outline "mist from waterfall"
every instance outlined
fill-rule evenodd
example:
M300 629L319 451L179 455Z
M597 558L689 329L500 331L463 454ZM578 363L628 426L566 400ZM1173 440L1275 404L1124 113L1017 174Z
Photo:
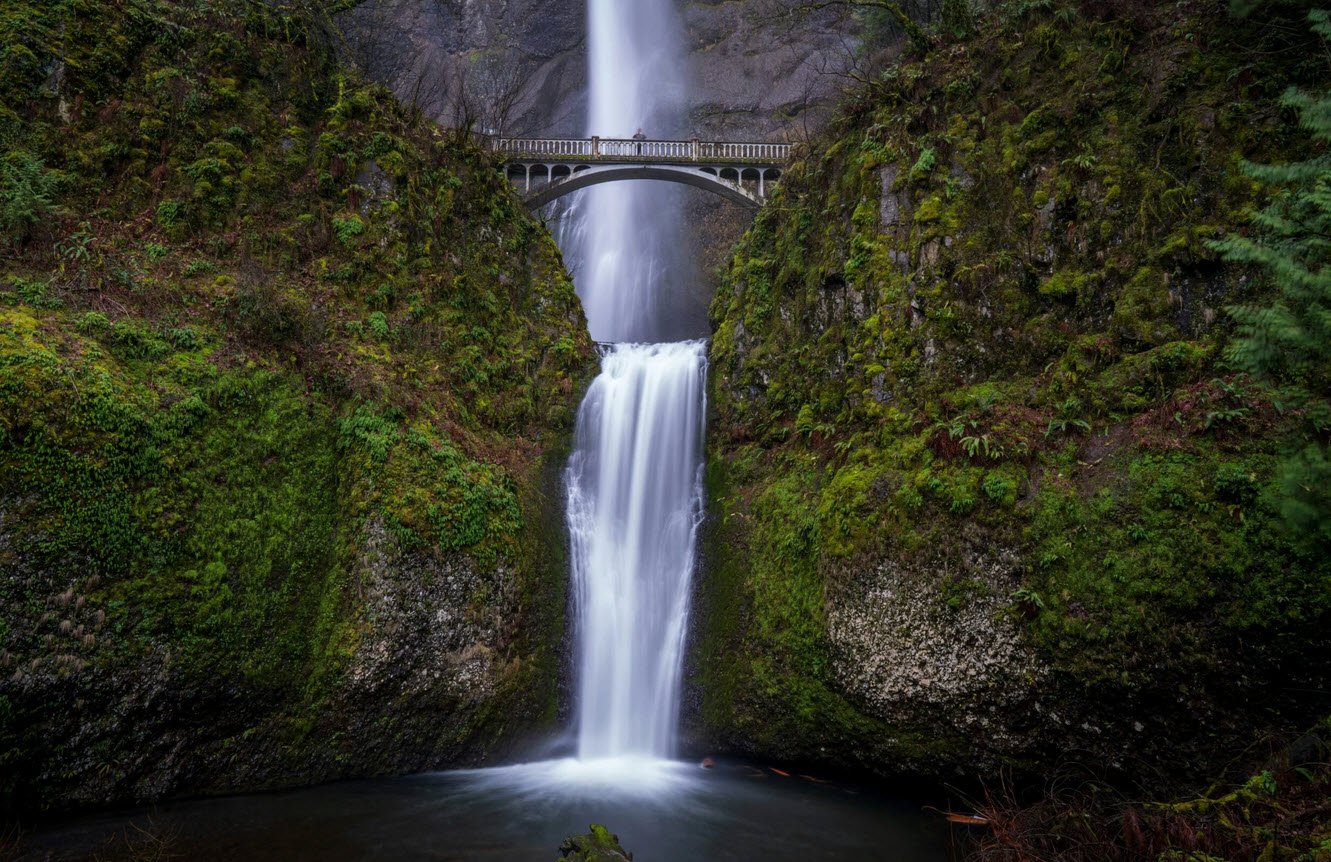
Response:
M660 182L623 182L588 189L576 202L564 241L594 339L617 343L604 352L601 371L580 406L574 451L565 474L578 642L577 710L579 758L668 757L673 753L678 719L680 679L697 531L702 512L702 447L707 348L702 340L666 341L701 334L697 316L682 312L693 261L683 241L681 194ZM679 133L685 94L679 20L672 0L589 0L590 134L606 137L629 137L639 128L654 138Z

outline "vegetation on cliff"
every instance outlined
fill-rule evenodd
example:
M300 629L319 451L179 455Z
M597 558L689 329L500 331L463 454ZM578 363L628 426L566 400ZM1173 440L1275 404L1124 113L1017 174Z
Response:
M558 536L544 533L544 458L564 444L576 389L592 358L580 307L550 236L524 214L499 173L463 132L442 132L340 63L329 3L167 0L10 2L0 14L0 565L0 795L25 807L105 802L413 768L465 757L552 715L563 600Z
M1093 760L1100 769L1166 782L1216 772L1262 734L1305 728L1325 713L1331 592L1321 474L1326 444L1323 311L1325 186L1321 127L1300 128L1296 107L1324 120L1325 102L1283 95L1289 87L1326 88L1327 55L1298 8L1276 7L1250 19L1218 15L1212 3L1015 2L942 28L925 55L900 59L858 90L826 133L808 146L735 253L714 303L711 581L702 588L704 623L697 655L703 734L766 755L988 775L1007 765L1047 769L1063 759ZM1263 331L1283 353L1296 337L1306 360L1274 389L1244 346ZM1269 306L1280 289L1303 330L1242 309ZM1312 273L1293 296L1270 248ZM1291 249L1299 212L1314 218L1307 253ZM1254 171L1249 164L1304 161L1308 167ZM1281 194L1270 186L1299 180L1305 190ZM1247 341L1232 341L1231 306Z

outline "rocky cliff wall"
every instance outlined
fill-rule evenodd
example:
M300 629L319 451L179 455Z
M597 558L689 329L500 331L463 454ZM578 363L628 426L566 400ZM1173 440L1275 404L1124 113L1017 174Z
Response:
M435 114L450 122L451 95L466 87L468 74L478 95L501 80L503 90L517 99L508 127L517 134L584 136L587 112L586 3L543 0L368 0L343 15L353 52L377 80L387 84L408 102L424 83L433 90ZM783 139L809 120L806 113L825 111L828 98L843 81L837 77L853 47L854 22L834 10L799 18L772 15L769 6L749 0L680 3L686 43L686 64L692 92L689 128L698 135L744 139ZM633 133L629 130L603 130L604 135Z
M1207 241L1243 228L1256 191L1239 158L1280 160L1304 151L1276 99L1288 84L1324 81L1320 64L1265 64L1254 51L1272 31L1213 15L1206 6L1060 4L995 10L968 38L936 37L928 56L890 66L791 166L781 191L741 242L713 305L710 535L695 657L696 735L703 745L863 768L991 777L1006 767L1049 773L1069 761L1150 783L1217 775L1257 737L1298 731L1326 713L1328 560L1286 533L1275 498L1277 457L1303 431L1262 389L1224 366L1225 306L1259 295L1252 274L1221 264Z
M587 88L585 3L554 3L547 0L369 0L342 14L340 21L347 35L350 53L372 78L390 87L405 103L419 103L428 113L446 124L456 123L459 99L473 101L481 112L478 128L503 126L502 132L515 135L580 136L585 133Z
M558 474L579 388L595 363L581 310L554 242L523 211L495 166L466 139L448 136L336 63L337 32L318 6L213 2L18 4L0 17L6 41L23 47L1 59L0 135L8 146L1 178L10 202L0 236L0 789L6 809L28 811L131 803L485 761L556 722L566 576Z

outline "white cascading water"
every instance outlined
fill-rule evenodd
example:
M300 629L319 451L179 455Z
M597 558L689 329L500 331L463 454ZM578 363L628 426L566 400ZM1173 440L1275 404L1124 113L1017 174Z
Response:
M576 448L568 469L568 507L579 630L579 757L592 759L633 754L665 758L672 753L678 709L680 669L685 636L696 531L701 517L701 446L704 407L705 343L620 344L609 352L579 411Z
M680 332L670 299L680 293L679 274L684 271L680 197L662 183L612 183L589 190L577 206L578 240L570 251L592 334L597 340L619 342L604 353L601 372L590 388L578 413L575 449L567 470L567 504L578 631L578 757L585 760L625 757L666 758L673 753L696 532L702 513L702 443L706 365L705 342L648 343ZM629 137L639 126L657 138L673 131L682 113L683 84L676 14L672 0L589 0L591 91L590 134Z

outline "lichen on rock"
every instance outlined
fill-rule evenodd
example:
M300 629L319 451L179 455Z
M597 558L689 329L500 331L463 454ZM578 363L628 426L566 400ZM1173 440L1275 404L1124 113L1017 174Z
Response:
M834 676L839 687L866 712L890 723L918 722L924 715L944 732L984 740L975 746L977 759L1024 755L1031 744L1030 735L1013 733L1005 716L1024 714L1038 697L1049 669L1041 660L1012 609L1011 591L1019 579L1015 571L1020 556L1013 548L971 550L955 569L943 558L935 566L907 567L882 559L871 571L835 579L827 592L828 636L832 650Z

